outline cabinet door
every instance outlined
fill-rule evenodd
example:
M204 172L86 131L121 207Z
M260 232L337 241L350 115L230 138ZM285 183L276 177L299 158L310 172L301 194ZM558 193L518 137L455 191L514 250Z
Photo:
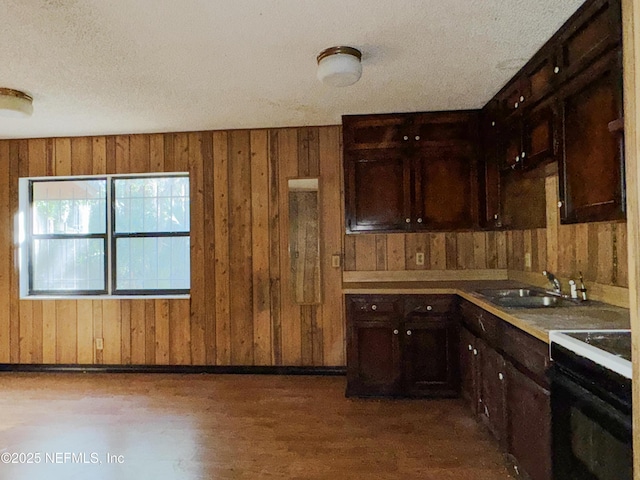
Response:
M412 314L406 318L401 332L402 338L403 380L405 394L412 396L456 396L458 392L458 357L457 326L455 321L445 317L428 317L417 314Z
M428 229L432 230L472 228L477 223L477 186L477 167L472 150L463 148L432 148L419 150L414 161L415 181L415 229Z
M558 39L562 55L559 73L562 79L568 79L580 74L596 59L612 48L621 43L622 37L621 2L617 0L596 0L586 3L563 31Z
M400 326L399 322L391 320L385 321L361 321L353 322L348 326L347 396L391 396L401 394L401 377L400 344L399 340Z
M412 134L410 123L410 115L402 114L366 115L343 116L343 143L345 151L379 149L402 148L406 147L413 138L408 135Z
M460 369L461 395L474 413L478 413L478 393L479 381L478 360L479 352L477 348L477 337L464 327L460 329L460 340L459 344L460 356Z
M505 396L505 362L503 357L499 353L482 341L478 340L480 352L481 383L480 388L480 416L489 429L500 443L504 445L506 438L506 429L507 425L506 421Z
M563 223L571 223L615 220L624 218L624 211L623 172L624 168L622 140L619 135L609 131L609 123L622 117L621 94L621 72L619 52L602 58L572 82L565 90L562 97L563 131L564 140L559 171L560 179L561 219Z
M514 170L522 168L523 138L523 125L521 116L513 117L502 121L499 127L499 165L501 170Z
M524 167L528 169L536 167L546 161L555 160L555 152L556 148L555 135L556 118L555 109L552 104L547 103L526 112L524 116L523 149L523 159Z
M508 387L507 391L508 421L508 450L514 456L519 467L526 472L531 480L551 480L551 418L550 395L549 391L541 386L510 364L507 364Z
M346 207L345 212L347 232L386 231L404 231L410 224L410 165L403 155L393 150L379 150L381 151L357 152L348 155L345 164L345 189Z
M482 150L478 167L478 171L480 199L480 226L489 228L498 226L499 221L500 203L500 178L498 161L499 155L498 115L497 106L497 102L491 101L485 108L482 113L481 124L481 140Z

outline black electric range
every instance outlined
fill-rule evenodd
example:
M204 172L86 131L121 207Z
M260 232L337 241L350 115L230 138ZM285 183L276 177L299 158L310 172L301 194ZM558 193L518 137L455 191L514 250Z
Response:
M553 447L553 462L554 480L632 480L632 397L631 333L627 330L600 330L596 331L550 331L550 353L553 361L550 373Z

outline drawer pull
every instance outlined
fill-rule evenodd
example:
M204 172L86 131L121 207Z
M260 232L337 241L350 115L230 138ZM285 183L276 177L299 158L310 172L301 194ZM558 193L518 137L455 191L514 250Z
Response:
M430 305L429 304L426 308L427 311L429 311L433 310L433 307Z
M478 355L478 351L477 349L473 349L473 353L476 357Z
M412 335L412 331L411 330L407 330L406 334L409 336Z
M375 311L376 309L377 311L377 304L376 306L375 304L371 306L371 309Z
M500 381L504 380L504 376L503 373L499 373L498 376L499 380L502 380Z
M473 348L471 344L468 345L468 350L471 351L473 351Z
M398 335L399 334L399 330L398 329L394 329L393 332L394 335Z

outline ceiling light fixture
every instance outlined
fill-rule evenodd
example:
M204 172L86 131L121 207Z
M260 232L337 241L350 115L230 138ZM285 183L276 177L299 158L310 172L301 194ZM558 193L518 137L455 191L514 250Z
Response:
M351 85L355 83L360 79L362 71L361 60L362 55L360 51L352 47L344 46L336 46L324 50L318 54L317 59L318 66L317 75L319 80L328 85L336 87L342 87Z
M32 97L25 93L14 89L0 87L0 115L7 117L30 117L33 112Z

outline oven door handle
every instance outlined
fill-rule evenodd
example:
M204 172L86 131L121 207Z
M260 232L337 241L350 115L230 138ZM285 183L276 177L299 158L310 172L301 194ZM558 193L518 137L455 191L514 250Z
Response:
M553 396L554 384L559 387L567 391L580 401L580 409L587 413L591 412L607 422L612 422L617 426L616 431L624 436L620 440L631 441L632 435L632 422L631 415L627 415L600 398L590 391L556 370L552 373L551 382L552 400Z

